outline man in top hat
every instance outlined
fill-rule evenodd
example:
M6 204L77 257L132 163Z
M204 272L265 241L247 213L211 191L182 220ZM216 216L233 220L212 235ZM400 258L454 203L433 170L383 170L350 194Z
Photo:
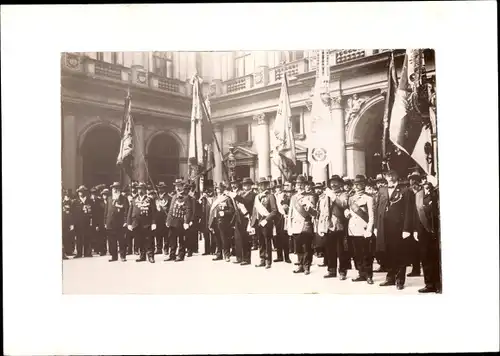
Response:
M209 255L215 253L216 243L214 234L209 230L208 223L211 205L214 200L213 181L207 181L204 187L204 190L201 195L199 202L201 206L202 214L202 218L200 222L200 232L204 240L204 251L202 255Z
M327 267L327 257L325 247L325 225L329 225L328 219L325 219L325 215L328 210L325 211L326 207L330 204L328 197L326 197L323 184L318 182L314 186L314 192L316 200L316 204L315 209L316 213L316 217L314 220L314 231L315 231L313 243L313 247L316 253L318 258L323 257L323 263L318 266L322 267ZM323 234L318 233L320 228L323 232ZM320 216L320 211L323 211L323 215Z
M399 176L396 171L391 170L384 174L389 186L383 187L379 190L379 196L375 210L375 228L374 232L376 236L377 250L385 252L385 262L387 271L386 281L379 285L383 286L396 286L398 290L403 290L406 277L406 267L408 262L408 238L412 229L413 206L414 202L413 192L410 190L401 186L398 181Z
M119 182L114 182L110 187L112 191L110 196L107 199L105 203L104 219L104 224L107 234L109 246L109 251L111 255L110 263L118 260L118 244L120 250L119 252L122 263L126 261L126 252L127 252L125 228L127 224L128 201L126 197L121 194L121 186Z
M134 239L134 232L127 229L126 234L127 244L127 254L129 254L135 253L137 256L139 253L138 248L138 244L137 240ZM130 185L130 194L127 195L128 205L128 209L132 209L133 205L133 201L136 199L138 192L137 186L137 182L133 181L132 181ZM129 211L128 210L127 212L127 217L129 213Z
M174 181L175 190L175 194L172 198L166 221L166 225L169 230L169 257L164 261L174 261L179 262L184 260L186 252L186 243L185 239L186 233L190 226L189 224L192 220L193 210L191 201L189 198L182 179L179 178Z
M107 252L106 239L104 225L104 203L99 193L99 186L90 189L90 198L94 205L93 225L92 234L92 247L95 253L97 253L101 256L105 256Z
M245 193L242 189L242 182L236 178L231 181L231 190L228 194L233 200L237 216L235 216L234 239L234 249L236 260L234 263L239 264L245 262L245 266L250 263L250 247L249 236L247 230L249 216L252 210L248 210L245 201L242 197L243 193ZM248 181L246 181L245 187L248 189Z
M189 227L186 231L186 248L188 257L192 257L193 253L198 253L198 237L199 221L201 217L201 206L197 203L196 182L191 182L184 185L186 199L192 204L192 212L191 219L189 223Z
M441 293L441 286L440 241L438 197L433 188L433 184L429 182L424 184L423 188L415 193L415 205L413 221L413 235L419 244L422 261L424 276L425 287L419 290L419 293Z
M251 178L245 177L241 183L242 189L234 198L241 213L240 216L239 229L235 233L235 237L239 240L241 240L241 253L237 248L237 256L241 256L241 266L249 265L251 262L251 255L252 239L249 234L248 227L254 207L255 199L256 195L252 189L254 183ZM242 208L240 204L244 204Z
M369 284L373 284L373 255L374 251L372 237L373 233L374 219L373 198L365 192L366 182L365 176L361 175L357 175L353 183L353 194L349 197L348 204L348 209L345 210L345 216L349 219L348 228L348 237L350 242L353 247L354 257L359 274L358 277L353 279L354 282L358 282L365 281Z
M92 238L95 227L93 223L93 219L95 214L95 207L94 203L90 198L88 189L82 185L77 190L78 197L74 200L72 208L73 227L75 231L76 239L76 254L73 258L79 258L83 256L88 257L92 257Z
M421 269L420 252L418 242L414 238L410 238L408 242L411 246L409 251L412 268L411 272L406 277L417 277L421 275ZM421 176L418 171L414 171L409 174L408 178L409 182L409 187L415 195L422 190L421 181Z
M168 251L168 230L166 226L166 220L169 208L170 200L171 200L167 192L167 187L164 182L160 182L157 186L158 192L159 193L155 201L155 220L157 227L155 236L156 240L156 245L155 254L161 254L162 252L166 254L166 251Z
M296 193L291 197L289 214L288 219L288 234L293 235L296 242L296 250L299 266L297 270L294 270L294 273L301 273L310 274L310 268L313 256L312 246L313 236L313 218L315 213L314 208L316 204L314 196L305 192L305 188L307 181L303 175L298 175L296 181Z
M382 187L387 187L387 181L384 177L383 174L377 174L375 181L376 187L373 202L374 207L376 207L378 203L379 196L379 192ZM374 272L384 273L388 271L387 270L385 266L384 253L383 251L376 251L375 254L376 259L380 267L376 270Z
M344 247L347 223L344 212L348 205L348 198L347 193L343 191L343 180L337 175L333 175L328 182L328 186L318 205L319 214L318 218L317 233L325 235L325 248L327 259L327 264L328 272L323 278L336 278L337 274L337 266L340 276L341 281L346 279L348 261L349 257L347 252Z
M62 208L62 259L68 259L67 255L73 255L74 245L74 230L72 212L72 205L73 203L67 191L63 191Z
M283 186L283 191L284 195L281 201L281 207L284 213L283 220L283 232L287 237L288 249L289 253L295 253L294 242L292 237L288 235L288 218L290 202L291 197L294 193L293 188L291 182L285 182ZM290 262L286 261L288 263L292 263Z
M266 269L271 268L272 260L272 248L271 243L273 231L273 224L278 212L276 204L276 199L269 189L269 180L261 177L258 183L259 189L259 194L256 195L254 202L254 206L249 226L251 231L254 231L257 236L259 244L260 263L255 267L266 267Z
M211 206L208 225L212 232L216 234L217 247L216 256L213 260L216 261L224 259L226 262L230 262L231 250L232 245L231 240L233 233L233 226L235 226L237 217L236 206L235 202L229 195L228 186L222 182L216 187L217 195Z
M291 263L289 255L289 238L287 234L284 229L286 212L284 207L285 193L283 190L283 187L280 179L275 186L275 195L278 212L276 216L275 224L276 230L275 244L277 252L277 257L273 262L280 262L284 261L287 263Z
M133 199L131 208L129 209L127 221L128 226L128 230L133 232L137 244L139 249L139 257L135 262L141 262L146 261L146 254L150 263L154 263L154 247L153 234L156 228L154 209L154 202L146 195L146 185L142 182L137 185L138 193L137 198Z

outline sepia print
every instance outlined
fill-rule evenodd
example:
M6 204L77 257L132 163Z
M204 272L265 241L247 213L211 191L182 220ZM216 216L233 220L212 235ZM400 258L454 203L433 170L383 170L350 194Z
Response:
M74 52L61 54L62 150L62 273L64 294L217 294L254 293L425 294L442 292L437 145L435 52L431 49L351 49L331 50L172 52Z

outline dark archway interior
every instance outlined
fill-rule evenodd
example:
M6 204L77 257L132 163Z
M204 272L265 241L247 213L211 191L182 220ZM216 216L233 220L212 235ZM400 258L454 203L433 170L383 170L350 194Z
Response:
M355 138L362 143L365 149L365 173L367 177L374 177L382 171L382 149L383 127L384 101L381 101L370 108L364 113L360 120L356 129ZM412 158L403 152L398 152L388 137L387 151L390 155L389 162L389 167L397 171L402 178L407 176L408 174L416 165Z
M83 170L83 182L88 188L100 184L111 184L112 182L120 180L120 171L116 164L120 142L120 136L117 130L111 127L103 125L93 128L86 136L82 146Z
M154 183L164 182L166 185L171 186L179 174L180 154L180 149L176 140L168 134L163 133L154 137L149 145L147 157L148 169L149 174Z

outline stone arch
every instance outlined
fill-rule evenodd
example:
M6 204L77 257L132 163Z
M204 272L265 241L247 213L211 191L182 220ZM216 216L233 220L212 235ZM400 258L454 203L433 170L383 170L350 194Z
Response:
M180 174L182 169L181 164L181 157L184 157L185 153L185 149L183 144L179 137L174 133L168 130L161 130L151 135L147 141L146 146L146 160L148 169L148 173L151 179L156 184L163 182L169 187Z
M346 144L360 143L358 139L362 134L363 129L362 124L366 122L368 118L366 114L375 106L379 104L385 100L385 95L379 94L370 98L364 103L359 112L353 120L349 124L347 128L346 137Z
M101 119L97 119L92 121L85 126L81 131L78 138L78 149L80 153L83 146L83 145L88 134L92 132L93 130L103 126L112 128L116 130L119 135L121 134L121 130L119 126L109 121L106 121Z
M120 142L120 131L117 126L107 122L90 123L82 132L79 137L78 155L79 163L80 175L82 183L89 186L94 186L100 184L109 184L120 179L120 171L116 164L116 159L118 155Z
M158 130L151 134L146 142L145 151L147 155L149 153L151 144L156 137L163 135L167 135L171 137L171 138L175 140L179 148L179 152L180 158L185 157L187 157L187 151L186 147L178 134L170 130Z

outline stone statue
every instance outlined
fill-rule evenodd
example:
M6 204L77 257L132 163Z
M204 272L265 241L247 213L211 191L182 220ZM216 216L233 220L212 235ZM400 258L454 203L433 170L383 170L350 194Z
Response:
M361 108L361 107L366 100L365 98L359 98L357 94L353 94L348 100L347 103L346 122L346 126L351 122L354 117L358 114Z

